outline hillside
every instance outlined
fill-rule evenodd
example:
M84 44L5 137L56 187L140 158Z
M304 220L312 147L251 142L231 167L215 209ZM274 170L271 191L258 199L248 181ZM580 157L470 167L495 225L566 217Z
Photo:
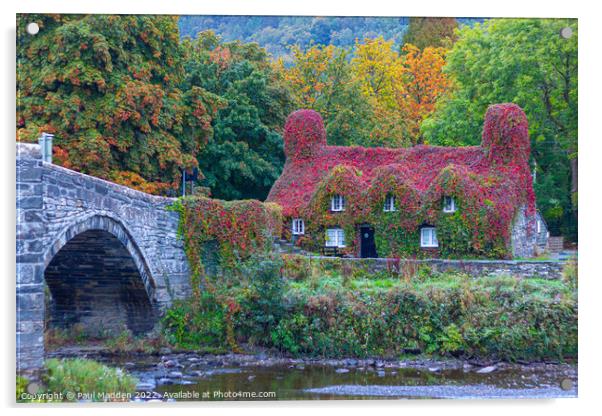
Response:
M267 50L275 58L281 57L288 60L290 46L297 44L303 48L313 43L326 45L330 44L341 47L353 47L356 38L371 38L381 36L388 40L393 40L396 45L402 45L404 36L409 24L409 17L321 17L299 16L197 16L181 16L179 20L179 26L181 37L196 37L197 33L207 30L212 30L222 37L224 41L256 42ZM460 25L472 25L476 22L485 20L481 18L458 18Z

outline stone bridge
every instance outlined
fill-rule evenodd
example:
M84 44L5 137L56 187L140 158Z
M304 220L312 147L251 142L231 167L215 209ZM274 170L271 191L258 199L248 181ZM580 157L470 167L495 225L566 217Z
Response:
M69 328L75 325L90 336L113 334L128 329L136 335L153 329L161 312L173 299L185 297L190 293L188 266L182 243L177 237L178 214L167 209L174 199L154 196L42 161L39 145L17 143L16 207L17 211L16 244L17 372L40 368L44 357L44 328Z

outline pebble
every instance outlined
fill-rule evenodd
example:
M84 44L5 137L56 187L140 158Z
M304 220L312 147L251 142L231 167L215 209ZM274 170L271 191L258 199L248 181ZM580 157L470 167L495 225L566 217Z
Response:
M341 374L345 373L349 373L350 370L346 368L339 368L335 370L335 372Z
M141 382L136 385L136 391L138 391L145 392L154 390L156 387L156 383L148 381L144 381L146 382Z
M170 378L182 378L183 375L182 372L177 371L173 371L168 374L169 379Z
M380 377L384 377L386 373L384 372L386 371L380 370L378 372L377 370L377 375Z
M476 372L480 374L485 374L490 373L496 370L497 368L497 366L489 366L482 368L477 371Z
M157 384L162 385L170 385L174 384L174 381L168 378L166 378L165 377L157 380Z

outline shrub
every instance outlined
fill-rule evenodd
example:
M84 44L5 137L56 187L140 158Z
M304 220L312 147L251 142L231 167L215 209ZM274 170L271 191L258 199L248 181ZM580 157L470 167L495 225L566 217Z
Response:
M259 257L247 262L244 268L244 273L249 276L249 286L240 302L242 312L239 316L239 321L242 327L246 327L245 333L253 340L258 340L264 343L269 343L270 329L276 326L284 313L283 299L284 295L284 281L281 274L283 263L279 258Z
M445 274L410 283L392 279L368 280L369 285L359 286L356 281L352 292L321 285L312 291L294 289L288 292L289 313L281 319L272 336L273 345L292 354L335 356L355 355L359 356L382 355L398 356L409 350L419 350L427 354L464 354L468 356L485 356L508 360L554 358L558 359L575 356L577 343L577 313L576 294L558 282L537 282L523 281L510 277L470 279L462 275Z
M165 329L165 335L169 343L187 349L196 349L208 347L218 347L224 345L226 340L225 335L225 320L224 305L218 302L214 293L205 291L200 293L200 299L182 300L175 301L172 307L167 310L162 320L162 323Z
M308 279L311 276L312 272L310 261L311 261L309 257L297 255L282 255L283 263L283 273L284 277L294 280L301 281Z
M563 272L563 281L571 287L576 289L578 284L578 267L577 260L573 258L568 261L564 267Z

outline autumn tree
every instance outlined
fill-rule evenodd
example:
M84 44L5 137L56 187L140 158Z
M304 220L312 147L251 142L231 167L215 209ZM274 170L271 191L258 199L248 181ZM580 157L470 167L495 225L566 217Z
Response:
M403 39L405 44L411 44L420 49L428 47L442 47L449 48L457 38L454 30L459 26L455 18L431 17L411 17L409 23L408 29Z
M357 41L355 55L352 61L352 69L354 76L360 83L362 92L370 104L374 112L374 122L371 138L380 137L376 142L386 146L410 146L421 143L420 128L423 119L432 113L435 103L450 87L448 76L443 72L446 50L442 48L427 47L422 50L411 44L404 45L401 54L396 52L392 41L386 41L382 38L366 39L361 43Z
M401 54L396 50L393 41L379 37L357 40L353 52L330 46L314 46L305 51L298 48L293 49L295 59L291 68L280 64L280 69L297 101L298 107L313 109L321 113L324 118L329 142L333 144L396 147L411 146L422 142L419 127L423 119L433 111L435 102L449 87L448 77L443 72L446 49L429 47L422 51L412 45L406 45Z
M18 20L17 75L17 140L35 141L41 132L55 133L55 162L70 168L152 192L161 193L178 186L181 168L191 168L197 165L196 156L212 134L211 121L216 98L199 87L182 92L179 88L184 76L182 64L183 50L179 41L177 18L163 16L78 15L29 15ZM35 36L27 35L25 25L31 21L37 21L41 31Z
M439 98L449 91L450 85L449 76L442 71L445 64L446 48L427 47L422 50L411 44L405 44L402 50L401 67L401 74L403 89L398 97L398 103L404 118L406 134L413 145L424 142L420 133L421 122L432 113Z
M459 33L459 38L447 58L446 72L454 79L456 87L453 93L437 104L435 112L422 124L422 132L429 143L447 145L472 145L480 143L483 116L490 103L513 102L521 106L527 114L532 145L532 157L537 164L535 188L538 206L547 221L552 233L560 233L577 238L577 180L578 92L577 21L569 19L491 19L483 24L463 28ZM562 28L570 28L572 36L566 38L561 35Z
M276 65L277 71L281 74L287 86L292 92L297 108L313 109L322 115L330 144L347 145L365 145L371 129L372 109L361 93L361 85L353 76L349 58L349 51L331 45L325 46L314 45L304 51L296 46L292 48L293 64L287 67L281 60Z
M409 144L406 139L404 119L398 104L398 98L404 94L406 88L401 79L402 71L400 57L393 47L393 41L386 41L382 36L374 39L364 39L363 42L356 41L355 53L351 63L353 76L359 83L362 94L371 107L374 119L370 133L370 141L379 145L398 147Z

